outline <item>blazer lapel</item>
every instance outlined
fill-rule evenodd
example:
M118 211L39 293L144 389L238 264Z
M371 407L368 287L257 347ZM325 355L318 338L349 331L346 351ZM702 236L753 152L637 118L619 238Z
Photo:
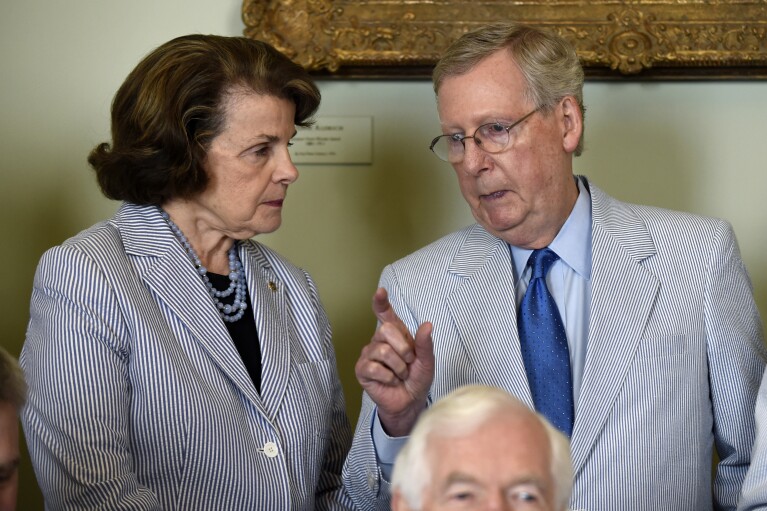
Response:
M141 276L145 283L185 326L211 360L253 405L265 413L261 401L225 326L219 316L203 282L194 270L186 253L154 207L143 207L127 204L115 218L122 233L126 251L130 256L153 257L153 264L139 266L143 269Z
M532 407L533 403L521 354L517 329L513 269L508 245L480 227L476 226L454 258L449 271L463 280L448 301L448 306L457 327L461 344L474 368L477 382L504 388Z
M587 353L579 401L577 407L571 449L576 477L583 467L608 417L632 363L659 288L657 278L642 267L642 261L655 253L654 244L644 224L628 210L605 195L595 187L591 186L592 204L592 282Z
M244 266L250 295L254 310L262 357L262 371L261 398L270 418L275 419L289 381L291 364L287 297L285 282L279 277L255 243L249 241L242 244L240 253Z

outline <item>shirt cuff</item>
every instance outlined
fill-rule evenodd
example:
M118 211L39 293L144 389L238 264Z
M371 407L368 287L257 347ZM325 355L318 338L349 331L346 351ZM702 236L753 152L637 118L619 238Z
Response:
M400 437L391 437L384 431L376 411L373 416L371 431L378 463L381 470L381 475L386 481L390 481L395 459L409 437L408 436Z

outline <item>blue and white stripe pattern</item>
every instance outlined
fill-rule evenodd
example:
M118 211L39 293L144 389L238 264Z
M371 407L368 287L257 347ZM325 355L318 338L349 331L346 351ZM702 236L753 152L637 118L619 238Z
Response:
M239 255L244 265L262 349L263 367L262 392L259 396L199 276L156 208L124 204L111 221L101 223L47 252L38 266L32 298L31 317L21 361L31 389L28 404L23 414L23 425L37 477L49 509L138 510L337 510L353 508L341 485L341 468L351 440L328 321L310 276L255 241L242 242Z
M767 511L767 372L765 372L759 391L755 412L756 428L756 437L752 451L751 460L751 465L747 474L738 503L738 511Z
M698 511L734 509L749 463L754 434L754 405L765 361L762 326L732 228L726 221L619 202L592 185L592 288L586 360L571 442L575 479L571 508L592 511L645 511L649 510ZM505 388L532 406L517 334L513 270L506 244L476 224L439 240L384 269L380 284L387 288L394 309L413 333L423 321L432 321L437 368L430 398L435 401L462 384L483 383ZM370 428L375 406L367 396L363 396L362 410L343 477L359 509L387 509L389 487L378 469ZM714 447L721 458L715 480L711 481L711 461Z

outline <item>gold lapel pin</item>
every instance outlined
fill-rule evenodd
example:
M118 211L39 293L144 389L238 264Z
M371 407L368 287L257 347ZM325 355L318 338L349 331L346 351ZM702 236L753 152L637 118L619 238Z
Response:
M277 291L277 286L275 282L271 281L269 281L268 284L268 288L273 292Z

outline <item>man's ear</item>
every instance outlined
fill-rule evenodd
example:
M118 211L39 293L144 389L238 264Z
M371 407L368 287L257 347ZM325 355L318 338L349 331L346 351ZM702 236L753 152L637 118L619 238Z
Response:
M583 118L581 110L575 97L571 96L566 96L560 101L559 108L561 113L562 125L563 146L566 152L573 153L578 146L583 132Z
M396 489L393 492L391 502L391 511L412 511L408 506L400 491Z

